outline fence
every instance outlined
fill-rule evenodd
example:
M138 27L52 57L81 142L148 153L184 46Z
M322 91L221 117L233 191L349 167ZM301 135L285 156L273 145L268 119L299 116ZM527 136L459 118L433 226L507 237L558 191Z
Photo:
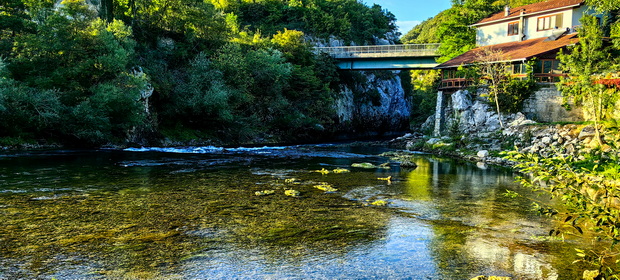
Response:
M386 45L364 46L354 46L332 47L319 47L314 49L316 53L325 53L335 58L370 58L374 57L378 58L385 57L407 57L430 56L438 56L438 49L440 44L404 44L402 45Z

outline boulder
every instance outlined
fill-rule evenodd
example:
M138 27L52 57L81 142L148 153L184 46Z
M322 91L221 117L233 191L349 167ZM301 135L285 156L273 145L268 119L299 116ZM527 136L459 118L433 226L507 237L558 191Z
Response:
M578 137L579 140L582 140L586 138L591 138L596 136L596 132L594 127L592 126L587 126L583 128L579 134Z
M440 138L433 138L429 139L426 143L430 145L433 145L438 143L442 141Z
M488 107L487 105L480 102L476 102L472 107L472 109L474 112L474 125L479 127L485 124L487 120L488 112Z
M479 152L478 150L477 156L480 158L485 158L489 155L489 151L487 150L480 150Z
M414 162L408 159L402 159L400 163L400 167L405 168L417 168L417 164Z
M468 91L466 90L460 90L451 95L452 105L453 109L456 111L463 111L469 109L472 105L472 101Z

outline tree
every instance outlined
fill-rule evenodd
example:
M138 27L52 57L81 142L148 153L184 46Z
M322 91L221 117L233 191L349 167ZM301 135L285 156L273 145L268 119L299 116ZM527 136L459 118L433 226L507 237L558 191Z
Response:
M597 11L602 12L609 12L614 11L620 9L620 2L616 0L586 0L586 4L593 6Z
M311 58L312 54L309 46L304 39L304 33L300 31L294 30L285 29L284 32L278 31L273 37L271 41L283 54L289 62L302 65L309 65L312 63Z
M562 70L568 72L567 77L562 77L558 87L567 98L571 99L575 104L582 105L586 114L585 118L594 121L597 135L596 140L600 145L601 141L599 130L599 123L605 117L613 107L618 99L617 94L615 94L603 85L595 82L598 79L604 77L605 73L610 71L614 60L611 56L611 52L608 46L603 45L603 30L599 27L596 17L585 15L581 20L583 25L578 30L580 39L579 44L569 47L568 52L561 52L558 56L561 63Z
M502 6L497 5L493 5L494 1L484 0L453 0L453 6L449 9L445 11L445 15L446 20L441 22L437 32L438 38L441 38L441 45L439 51L442 56L438 60L438 62L445 62L475 47L476 45L476 36L475 29L469 26L475 23L493 13L501 10Z
M499 121L502 128L504 127L501 118L500 104L499 101L500 95L504 94L504 85L510 78L511 73L508 71L510 64L506 60L502 51L494 50L491 48L483 48L476 56L477 66L483 79L483 83L487 84L490 97L489 99L494 100L495 103Z

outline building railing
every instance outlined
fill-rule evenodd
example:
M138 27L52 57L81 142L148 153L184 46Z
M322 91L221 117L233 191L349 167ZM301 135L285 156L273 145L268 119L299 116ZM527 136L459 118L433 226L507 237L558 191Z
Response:
M385 45L363 46L324 47L320 47L314 48L315 53L325 53L335 58L371 58L394 57L409 57L432 56L437 56L440 44L404 44L402 45Z

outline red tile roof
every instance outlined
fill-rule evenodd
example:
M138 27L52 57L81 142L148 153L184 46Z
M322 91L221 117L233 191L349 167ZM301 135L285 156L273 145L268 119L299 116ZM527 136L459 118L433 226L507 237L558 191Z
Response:
M537 38L524 41L499 44L480 47L471 50L446 62L439 65L435 68L448 68L457 67L461 65L475 64L478 53L487 48L494 50L498 50L502 52L505 61L511 61L529 59L551 51L557 50L561 48L578 42L577 34L573 33L561 37L554 41L544 41L548 38Z
M521 11L524 11L526 15L544 11L549 10L557 9L565 7L578 6L584 3L584 0L549 0L547 1L511 8L508 16L505 15L505 11L498 12L478 22L474 26L482 24L499 20L517 17L521 14Z

